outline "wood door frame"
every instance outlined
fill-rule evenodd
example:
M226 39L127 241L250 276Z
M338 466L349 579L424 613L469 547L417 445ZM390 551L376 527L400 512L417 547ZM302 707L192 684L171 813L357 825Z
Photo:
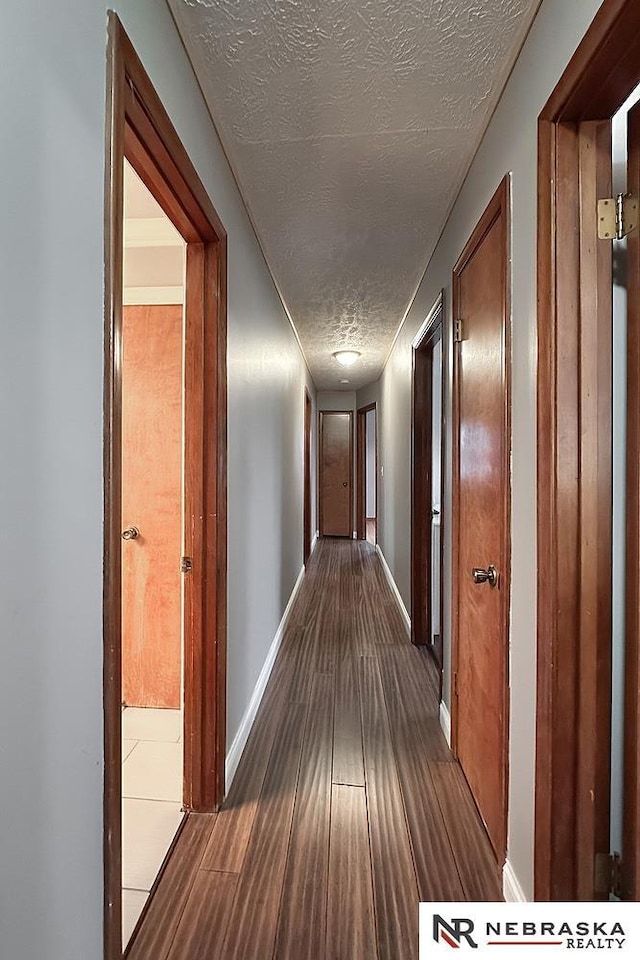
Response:
M431 570L433 524L429 522L427 538L419 534L423 527L420 521L431 510L432 500L433 433L432 426L432 405L428 399L433 394L433 348L438 341L442 343L441 400L441 476L443 485L445 472L446 418L445 402L446 388L444 357L444 292L442 290L413 341L412 350L411 468L412 480L411 505L411 642L416 645L427 646L438 667L442 686L443 653L442 620L444 600L444 499L441 495L440 534L440 642L436 650L429 639L432 634Z
M640 8L635 0L605 0L538 119L538 216L537 539L538 550L536 792L535 831L535 898L541 900L593 899L595 852L609 852L609 789L598 788L609 769L609 754L601 746L610 734L611 591L611 249L596 239L596 197L611 195L611 118L640 80ZM638 627L637 616L627 623L627 643L638 644ZM640 436L627 438L637 453Z
M503 320L503 352L504 426L502 458L505 480L503 501L501 505L504 536L503 545L504 569L500 571L502 604L502 622L505 647L502 653L502 704L504 721L502 742L503 800L505 849L495 851L499 859L506 855L506 844L508 821L509 742L509 674L511 571L511 361L510 207L510 174L502 180L467 242L453 270L452 283L452 304L454 320L459 319L460 277L494 223L501 215L504 224L502 270L504 315ZM452 678L451 715L452 749L457 757L459 725L459 700L465 691L458 691L455 679L459 671L459 607L460 591L459 568L460 519L460 352L454 342L452 397L452 596L451 643Z
M372 410L376 412L375 450L376 519L376 543L377 541L378 488L378 436L377 403L373 402L357 409L356 422L356 522L357 540L367 540L366 524L366 415Z
M109 12L105 184L104 569L103 606L104 665L104 960L122 957L121 914L121 458L122 373L121 369L124 159L128 159L186 241L185 359L185 474L187 489L185 508L196 519L184 535L195 565L190 588L185 585L185 619L194 625L190 640L186 631L184 660L185 706L185 807L194 810L213 810L223 799L226 743L227 423L226 325L226 233L117 15Z
M307 566L311 552L312 529L311 516L311 471L312 467L311 448L312 412L312 399L306 386L304 392L304 434L303 447L304 451L303 482L303 565Z
M319 466L318 479L319 534L324 537L323 527L324 521L322 499L323 477L323 462L322 458L323 444L323 415L328 414L347 414L349 418L349 451L350 455L349 464L350 487L349 510L349 539L353 539L353 470L354 466L353 433L353 410L318 410L319 421L318 444L318 462Z

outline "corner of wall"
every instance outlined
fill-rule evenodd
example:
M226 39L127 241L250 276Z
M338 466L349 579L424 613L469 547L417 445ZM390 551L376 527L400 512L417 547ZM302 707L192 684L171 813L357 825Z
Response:
M503 868L503 894L506 902L529 902L527 898L509 859L507 859Z
M411 620L401 595L383 552L379 544L376 544L376 552L380 560L386 577L396 600L408 634L411 635Z
M262 668L250 699L237 732L227 754L225 766L225 778L226 788L224 792L228 793L236 773L242 754L247 742L274 665L291 611L305 574L304 566L299 574Z

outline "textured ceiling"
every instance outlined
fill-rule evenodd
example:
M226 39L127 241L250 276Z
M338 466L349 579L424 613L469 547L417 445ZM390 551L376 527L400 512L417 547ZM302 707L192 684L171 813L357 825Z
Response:
M446 216L540 0L168 0L171 7L275 279L298 334L318 389L336 388L348 376L351 390L377 378L439 235ZM362 360L345 374L330 354L343 346L362 351Z

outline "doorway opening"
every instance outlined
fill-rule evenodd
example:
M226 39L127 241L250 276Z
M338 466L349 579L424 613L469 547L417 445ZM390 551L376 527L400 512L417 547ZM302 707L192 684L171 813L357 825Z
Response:
M377 500L378 496L377 483L378 471L377 462L378 458L377 447L377 407L375 402L357 410L357 538L369 542L374 548L377 543Z
M443 313L443 297L441 293L413 342L412 412L412 643L427 647L436 660L442 681L443 654L442 629L443 584L442 577L444 537L442 495L442 480L444 464L444 438Z
M312 543L312 505L311 484L312 468L311 445L312 421L312 401L308 391L305 386L304 399L304 463L303 494L304 498L303 509L303 562L306 568L311 553Z
M128 799L141 801L148 782L155 801L168 802L159 794L170 791L172 825L179 826L183 814L216 810L224 795L226 689L226 233L116 14L109 14L105 248L104 679L104 780L105 960L123 956L123 925L123 787ZM174 254L160 249L170 234L180 263L181 295L156 294L155 301L144 285L133 282L145 248L155 236L156 246L147 257L166 281ZM139 194L157 215L157 225L125 223L125 182L147 191ZM167 766L159 758L162 734L173 772L166 784ZM127 835L132 821L144 819L140 810L124 810ZM123 761L123 737L138 741Z
M637 216L630 214L640 195L640 108L627 102L640 82L640 10L634 0L605 0L540 116L538 130L538 667L536 787L535 897L541 900L639 899L640 893L640 759L638 755L640 594L640 476L638 465L640 442L640 247ZM622 160L614 171L611 146L624 104L624 125L628 123L628 149L623 135L613 147ZM607 229L606 206L623 214ZM621 181L619 199L614 192L613 176ZM621 617L620 600L625 597L625 616Z
M179 559L182 553L184 409L183 356L185 242L125 158L124 165L124 289L122 319L122 557L122 887L123 947L127 944L183 817L183 597Z

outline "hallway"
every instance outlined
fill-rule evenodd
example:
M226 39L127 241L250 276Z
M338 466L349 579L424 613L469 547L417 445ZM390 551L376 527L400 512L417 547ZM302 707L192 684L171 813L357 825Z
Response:
M318 960L411 959L417 956L418 900L502 900L499 871L460 767L452 757L439 726L437 676L429 654L411 646L375 550L367 542L319 540L290 616L272 675L227 800L219 815L191 815L186 822L127 956L133 960Z

